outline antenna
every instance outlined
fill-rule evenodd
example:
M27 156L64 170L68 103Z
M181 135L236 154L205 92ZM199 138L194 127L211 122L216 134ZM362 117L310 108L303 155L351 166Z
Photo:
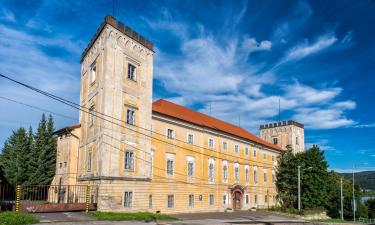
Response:
M112 3L112 14L114 18L115 16L115 0L113 0Z
M241 127L241 116L239 114L238 118L239 122L238 120L239 124L238 126Z
M280 96L278 101L279 105L279 109L278 120L278 122L282 121L280 119Z
M209 103L209 115L211 115L211 103Z

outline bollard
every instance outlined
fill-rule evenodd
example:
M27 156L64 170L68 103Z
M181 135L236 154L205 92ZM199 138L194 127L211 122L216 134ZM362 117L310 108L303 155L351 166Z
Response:
M15 211L18 212L19 212L20 201L21 187L22 186L18 185L16 187L16 196Z
M87 186L86 193L86 208L85 212L88 213L89 209L90 199L90 186Z

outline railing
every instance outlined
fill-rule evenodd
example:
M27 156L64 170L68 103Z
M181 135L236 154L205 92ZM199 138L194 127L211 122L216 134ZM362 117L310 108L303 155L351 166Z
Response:
M14 208L16 197L15 186L7 184L0 184L0 211L9 211L14 210Z
M68 211L92 210L96 209L98 190L97 186L77 185L23 185L14 187L10 185L0 185L0 211L9 210L36 212Z

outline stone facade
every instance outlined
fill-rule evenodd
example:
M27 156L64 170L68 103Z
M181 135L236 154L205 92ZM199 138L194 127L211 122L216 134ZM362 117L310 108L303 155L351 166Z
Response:
M153 68L153 44L109 15L98 30L93 39L82 55L81 64L81 91L80 102L82 109L79 116L81 127L77 129L79 141L74 152L79 153L75 159L69 158L69 164L76 164L75 179L62 182L69 184L94 185L98 187L98 209L102 211L159 211L168 213L214 211L223 211L228 208L247 209L254 207L268 207L276 204L275 172L278 158L282 150L275 145L271 145L244 130L247 136L238 136L233 133L182 120L153 111L152 94ZM58 155L65 151L65 144L58 139ZM234 126L218 120L219 123L234 127ZM74 138L69 138L70 141L75 142Z
M303 152L305 150L304 141L304 126L301 124L291 120L287 120L289 121L284 121L276 123L265 124L260 126L260 137L264 140L278 145L283 149L287 149L288 144L292 149L293 153Z

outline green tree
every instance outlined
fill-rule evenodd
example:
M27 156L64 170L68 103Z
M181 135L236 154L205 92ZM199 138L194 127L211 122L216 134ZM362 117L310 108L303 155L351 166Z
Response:
M366 205L368 209L368 218L370 218L374 219L375 217L375 199L373 198L369 199L368 199L365 204L366 204Z
M12 134L6 141L2 153L0 162L2 167L4 171L4 175L9 183L14 185L19 184L26 184L28 180L28 162L31 156L31 144L32 140L29 139L29 135L26 132L24 128L20 128Z

